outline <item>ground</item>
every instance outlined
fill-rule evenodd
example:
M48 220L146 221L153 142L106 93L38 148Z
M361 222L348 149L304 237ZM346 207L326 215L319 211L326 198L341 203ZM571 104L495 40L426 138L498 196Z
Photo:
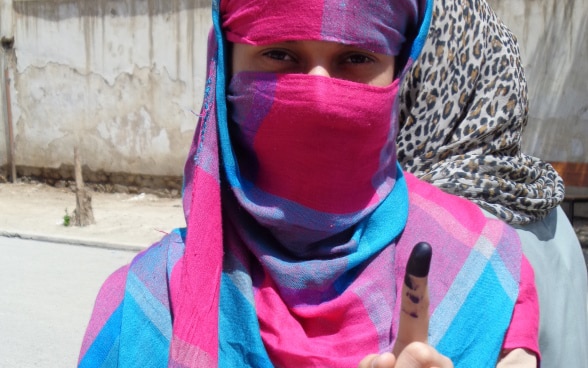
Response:
M76 204L75 194L71 188L57 188L44 184L32 182L22 183L0 183L0 235L21 234L43 235L63 239L83 240L88 243L93 242L143 248L155 242L172 229L185 226L185 222L180 198L167 198L152 194L104 193L92 191L92 202L96 224L86 227L64 226L64 216L73 214ZM574 227L583 246L585 256L588 261L588 204L579 204L576 213L584 217L575 219Z
M85 227L64 226L64 217L75 210L76 202L75 194L70 188L57 188L38 183L2 183L0 187L0 235L14 234L37 235L66 239L79 239L89 243L98 243L145 247L160 239L164 233L185 225L180 198L162 198L152 194L99 193L91 192L93 210L96 224Z

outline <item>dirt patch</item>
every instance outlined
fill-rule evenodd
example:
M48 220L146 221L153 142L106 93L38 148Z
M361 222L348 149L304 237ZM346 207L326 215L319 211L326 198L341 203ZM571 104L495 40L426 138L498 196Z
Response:
M180 198L163 198L154 194L104 193L91 191L93 208L96 224L85 227L64 226L64 216L73 212L76 204L75 193L68 187L58 188L39 183L7 183L0 183L0 229L5 233L16 233L42 235L67 239L77 239L105 243L145 247L155 242L172 229L185 226L185 222Z

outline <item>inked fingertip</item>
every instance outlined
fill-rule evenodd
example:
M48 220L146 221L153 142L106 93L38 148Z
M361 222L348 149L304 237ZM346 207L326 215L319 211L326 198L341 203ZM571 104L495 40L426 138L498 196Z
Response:
M419 242L414 246L409 258L407 265L406 271L407 273L416 277L424 277L428 276L432 255L432 248L429 243L425 242Z

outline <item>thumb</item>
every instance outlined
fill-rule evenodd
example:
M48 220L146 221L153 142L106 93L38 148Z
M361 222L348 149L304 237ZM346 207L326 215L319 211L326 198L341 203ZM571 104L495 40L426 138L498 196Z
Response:
M401 308L399 322L398 335L392 352L397 357L404 348L412 342L421 342L426 344L428 340L429 312L429 298L427 285L427 281L432 254L432 248L428 243L420 242L413 249L408 259L402 291Z

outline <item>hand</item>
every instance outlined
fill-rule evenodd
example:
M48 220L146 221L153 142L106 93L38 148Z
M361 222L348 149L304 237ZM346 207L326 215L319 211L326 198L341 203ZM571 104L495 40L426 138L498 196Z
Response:
M394 354L388 352L381 354L371 354L365 357L359 364L358 368L454 368L450 359L440 354L432 347L425 343L419 342L412 342L405 347L396 359Z
M427 280L432 252L430 245L426 243L418 243L413 249L408 260L402 294L398 336L392 351L381 354L370 354L363 359L357 368L453 368L452 362L446 357L437 352L434 348L428 345L429 304L427 284Z

